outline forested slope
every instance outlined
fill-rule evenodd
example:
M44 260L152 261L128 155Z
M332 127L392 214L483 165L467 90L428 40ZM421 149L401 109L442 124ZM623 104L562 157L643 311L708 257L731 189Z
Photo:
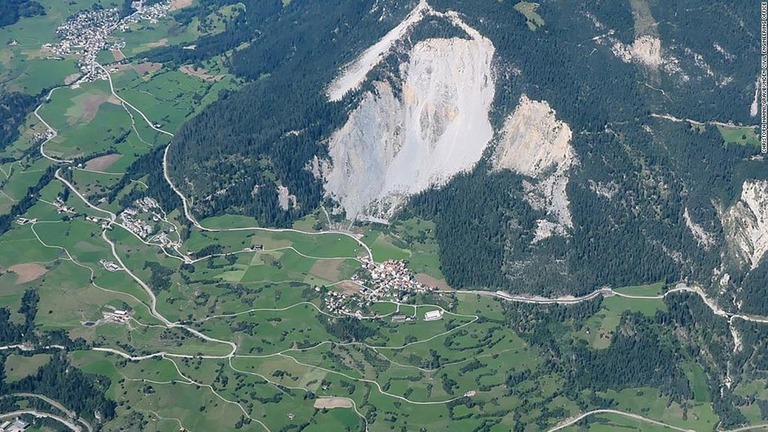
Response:
M231 70L252 82L237 93L226 95L179 131L169 159L173 175L184 190L197 198L195 208L202 216L231 212L254 216L264 223L284 226L317 206L322 198L322 186L305 167L314 155L325 153L320 143L343 119L345 112L342 104L327 104L322 91L341 65L355 52L371 43L401 17L397 11L407 12L407 8L398 8L396 2L382 21L370 11L370 2L326 1L294 2L284 10L276 0L273 7L249 5L247 18L232 24L233 31L200 42L203 47L210 45L229 47L242 41L243 35L252 35L253 39L248 46L231 53ZM276 186L279 182L297 197L298 206L286 212L278 208ZM161 60L176 58L180 50L162 50L149 55L150 59ZM181 57L179 61L194 60Z
M758 22L750 18L751 6L746 2L715 2L699 9L684 1L651 6L657 34L680 72L664 71L664 59L658 69L642 64L620 61L611 47L592 40L608 33L619 42L631 43L634 34L631 2L542 3L538 11L547 24L536 32L528 31L524 16L503 3L460 3L435 1L434 6L456 9L495 43L504 80L499 78L495 106L497 123L514 108L519 94L546 101L575 132L571 143L579 160L571 172L567 190L574 226L569 236L553 237L535 244L520 240L532 234L536 210L525 204L521 176L494 173L470 187L465 178L458 178L441 189L416 197L414 210L422 217L437 217L443 269L450 283L458 286L485 285L520 292L559 292L584 293L603 285L624 286L643 282L691 279L709 284L714 271L729 264L721 255L725 240L718 212L737 201L744 179L766 177L762 161L749 160L760 151L755 147L725 145L715 125L693 127L690 123L667 120L660 115L705 121L756 123L749 113L757 72L755 39ZM686 215L712 235L714 245L704 247L687 228ZM463 254L471 239L489 239L484 254ZM472 197L472 212L455 211L450 196ZM498 276L498 262L502 262L506 277ZM482 166L473 175L486 176ZM702 70L703 58L709 63Z
M416 41L437 37L466 37L440 13L450 10L494 44L495 95L490 115L497 136L475 169L412 198L399 217L415 215L436 221L443 272L452 286L543 293L584 293L603 285L619 286L658 281L690 280L713 285L727 272L726 284L737 297L748 270L727 246L723 216L740 198L744 181L766 178L757 146L726 145L717 125L756 123L749 111L755 92L758 23L750 2L711 2L704 6L685 0L661 4L638 1L542 2L536 11L545 24L533 31L513 2L471 2L436 0L428 3L436 13L415 28L371 71L362 87L337 102L329 102L324 92L339 70L401 21L417 2L320 2L305 0L283 6L277 0L258 7L246 3L246 12L230 20L227 31L201 39L194 51L177 46L158 48L145 54L149 60L191 64L225 51L231 70L250 82L240 91L227 94L182 128L173 143L169 158L171 176L192 199L199 217L233 212L253 216L266 225L285 226L315 208L326 195L318 161L329 161L328 140L377 82L388 82L398 98L402 96L401 71ZM531 188L542 182L519 173L494 169L489 159L504 123L518 105L521 95L535 101L547 101L559 120L570 126L573 164L567 171L567 204L573 222L563 235L538 236L537 231L548 212L530 200ZM277 187L284 186L297 198L295 207L280 208ZM191 18L222 2L209 1L185 12ZM467 244L475 247L477 253L465 254ZM745 281L753 285L761 270Z
M16 23L20 18L36 16L45 14L45 9L39 2L32 0L4 0L0 5L0 28Z

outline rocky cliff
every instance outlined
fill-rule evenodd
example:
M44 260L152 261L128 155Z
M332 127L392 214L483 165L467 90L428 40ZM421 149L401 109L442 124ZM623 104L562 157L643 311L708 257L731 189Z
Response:
M508 169L531 178L523 184L527 191L526 198L534 209L546 211L548 218L538 220L534 243L555 234L565 235L567 229L572 227L572 221L566 189L568 181L568 173L575 159L575 155L570 143L572 133L569 126L555 117L555 112L546 101L534 101L523 95L520 99L518 107L505 121L500 140L493 155L493 163L495 170Z
M451 20L469 34L469 38L432 38L416 43L407 55L408 59L394 72L403 90L397 93L389 82L379 80L373 84L374 90L366 92L344 126L331 136L329 142L330 168L324 172L326 194L339 202L349 218L387 220L404 202L407 197L435 186L443 184L458 173L470 170L480 159L493 134L488 115L494 96L494 81L492 72L493 44L452 15ZM340 96L348 86L337 83L355 81L344 77L346 73L332 85L330 99ZM369 48L351 69L360 77L361 63L371 63L364 58L372 56Z
M757 267L768 249L768 180L749 180L744 182L740 199L737 203L730 207L724 216L723 221L728 249L732 256L741 262L747 264L753 269Z

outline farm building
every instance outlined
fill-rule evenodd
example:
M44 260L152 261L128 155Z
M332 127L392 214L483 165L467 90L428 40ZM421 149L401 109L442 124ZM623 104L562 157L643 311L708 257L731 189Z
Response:
M429 311L425 313L424 320L429 321L437 320L441 319L443 315L443 311L441 310L432 310L434 311Z

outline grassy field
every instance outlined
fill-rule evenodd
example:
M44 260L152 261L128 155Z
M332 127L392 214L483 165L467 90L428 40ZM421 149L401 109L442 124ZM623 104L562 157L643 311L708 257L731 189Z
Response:
M408 305L382 301L360 306L361 315L387 315L377 321L330 315L322 295L355 274L366 251L352 236L317 231L325 219L314 213L294 225L303 232L259 230L253 218L228 215L204 220L202 225L222 231L191 230L176 209L159 226L185 234L178 251L153 245L116 225L106 231L89 217L107 217L70 194L67 203L76 214L60 215L52 204L66 189L55 179L40 192L40 200L22 216L39 220L33 225L14 225L0 237L0 307L6 307L14 324L25 323L20 308L25 291L34 290L40 297L34 322L35 332L63 331L70 339L83 338L82 344L67 353L72 366L109 379L106 395L119 402L116 418L103 425L103 430L263 430L260 421L270 430L365 430L364 416L371 430L512 430L519 422L529 430L542 430L609 399L614 407L681 427L711 431L718 423L709 392L708 373L693 359L681 365L694 399L671 402L655 388L621 388L599 391L566 389L574 371L568 369L578 346L607 350L628 312L651 320L668 307L664 300L609 297L582 318L569 317L567 307L550 309L562 322L531 323L530 329L510 325L518 313L536 314L487 296L445 293L409 296ZM192 43L203 33L220 33L228 19L242 12L242 5L231 5L182 27L171 18L151 25L139 24L120 36L126 42L127 65L112 75L117 93L143 111L151 121L172 132L227 90L243 85L227 71L225 57L203 61L204 74L185 73L176 66L146 65L135 55L157 46ZM63 171L89 200L113 190L121 176L138 157L169 142L113 97L106 81L57 90L39 113L60 134L44 147L52 155L71 158L112 150L119 156L100 172L82 168ZM39 47L53 38L52 30L69 14L92 5L93 1L46 2L49 13L0 30L0 41L14 36L20 44L2 49L0 75L7 88L34 93L58 84L72 72L74 59L46 60ZM444 284L434 222L415 218L386 225L363 225L361 241L371 249L376 261L404 259L412 271ZM0 165L0 214L25 197L52 162L38 157L29 140L43 126L31 117L22 129L22 137L0 155L19 159ZM6 383L31 375L50 358L49 354L9 352L5 361ZM665 430L658 427L611 414L587 419L570 430ZM515 6L533 31L545 25L535 3L521 2ZM617 288L619 294L650 297L662 295L664 284ZM341 397L353 400L354 408L315 409L315 397ZM765 385L737 383L737 395L766 399ZM132 189L145 190L151 176L143 175L116 193L121 197ZM82 347L110 348L134 356L157 355L134 361ZM745 131L721 130L726 141L746 144L757 137L738 138ZM760 421L760 411L754 403L739 408L752 422ZM132 318L121 324L106 319L113 310L126 310ZM200 337L184 327L237 345L234 356L229 345ZM444 308L441 320L424 321L425 312ZM539 344L551 335L567 342L558 347ZM392 322L389 315L397 313L416 318L408 322ZM118 213L121 209L117 201L98 205ZM101 53L99 59L111 63L111 53ZM107 271L104 259L118 267Z
M654 317L657 311L667 311L666 305L662 299L650 299L626 298L618 296L604 298L600 310L586 322L584 328L573 334L575 338L585 340L595 349L604 349L610 347L611 339L617 328L624 312L638 312L649 317ZM639 296L656 296L660 294L664 284L653 284L644 286L619 288L614 291L625 294Z
M755 146L760 146L759 137L755 128L747 127L732 127L718 126L718 129L726 143L733 144Z
M639 286L632 286L617 288L613 291L615 291L622 294L638 296L657 296L662 294L665 287L664 283L659 282L659 283L652 284Z
M434 238L435 224L432 222L415 218L397 222L385 229L378 225L369 226L365 231L362 241L370 247L376 261L383 261L392 259L399 260L406 260L409 266L414 272L426 274L438 280L445 280L440 268L437 242Z
M404 306L399 312L418 317L415 323L378 322L375 333L364 341L377 349L356 345L328 344L336 338L324 329L324 317L305 301L313 301L305 289L309 277L332 279L357 268L351 259L320 260L299 255L353 256L361 251L355 242L344 236L259 232L194 232L186 244L194 251L215 243L232 252L257 243L272 249L240 254L231 262L222 257L196 262L194 272L183 271L190 280L183 283L179 272L171 277L171 289L158 293L158 309L171 320L194 318L193 327L212 337L233 340L239 347L231 367L221 360L175 359L124 363L111 356L81 352L72 359L86 371L116 378L108 392L150 418L153 411L186 424L215 420L224 425L238 421L242 412L237 406L220 400L239 401L250 416L266 422L270 428L287 427L302 418L318 430L330 427L358 427L361 418L349 408L317 412L302 395L306 388L318 395L350 397L363 410L392 410L394 423L406 427L445 426L474 428L489 416L499 416L499 428L512 428L515 420L487 404L502 397L507 410L537 401L564 409L567 415L581 411L575 401L557 395L562 377L535 374L543 365L534 349L522 338L499 324L505 317L500 301L467 293L456 296L456 314L447 313L442 321L424 322L419 318L434 305ZM134 354L147 354L161 350L177 354L227 354L227 346L206 342L182 333L143 327L131 329L113 324L84 328L82 320L97 320L106 305L133 310L141 323L153 322L144 305L120 293L125 292L146 303L146 296L122 272L110 273L99 270L96 261L110 252L93 225L79 218L68 222L37 224L34 232L47 244L65 248L75 260L97 269L96 283L119 292L107 292L88 286L87 271L71 264L60 263L46 273L41 289L40 328L63 328L100 346L131 346ZM710 407L704 372L693 363L685 367L696 398L685 406L667 405L656 389L629 389L602 395L616 400L619 408L673 424L711 428L717 420ZM151 260L177 272L181 262L164 256L121 229L109 233L126 265L145 281L152 277L143 264ZM664 301L608 297L586 326L611 334L625 311L635 311L650 316L665 308ZM474 399L482 405L429 405L418 408L397 402L396 397L423 402L447 400L471 391L478 392ZM589 422L589 430L608 430L612 427L635 427L631 420L601 416ZM622 294L649 296L660 294L662 284L616 289ZM508 373L534 373L510 394L505 390ZM18 227L9 240L29 241L29 227ZM291 397L282 396L265 379L294 389ZM384 315L397 310L393 304L379 304L373 310ZM206 387L190 386L188 379L213 385L219 397ZM226 419L218 419L217 413L226 406L234 409ZM218 279L244 288L194 281ZM171 406L162 402L171 392L181 401ZM158 429L174 427L173 421L155 420ZM530 409L522 419L534 420L542 411ZM3 302L19 302L21 287ZM235 316L213 317L212 313L239 313ZM485 317L483 322L473 322L475 315ZM70 293L69 303L58 300ZM124 412L115 425L127 418Z
M629 389L618 392L612 391L605 392L605 396L612 398L617 402L617 410L637 414L678 427L687 427L697 430L711 430L719 421L710 404L698 402L690 403L684 406L670 400L659 393L657 389L648 388L644 389ZM700 386L700 383L694 382L694 386Z
M575 426L564 429L562 431L573 432L610 432L619 431L630 432L634 431L641 432L669 432L674 430L674 429L656 425L643 421L629 418L615 414L601 414L589 418L589 420L581 422L585 425Z
M5 368L6 375L5 380L8 383L20 380L35 373L38 368L50 361L52 355L46 354L37 354L29 356L23 356L12 354L6 359Z
M528 27L532 32L543 26L545 23L542 17L538 13L539 4L533 2L521 1L514 6L515 9L526 17Z

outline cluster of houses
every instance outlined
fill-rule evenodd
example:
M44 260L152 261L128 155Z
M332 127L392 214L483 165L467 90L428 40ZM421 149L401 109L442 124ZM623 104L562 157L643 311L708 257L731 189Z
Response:
M394 300L406 303L409 294L417 294L431 292L438 289L417 281L413 273L402 260L390 260L380 263L376 263L368 257L363 257L361 260L364 271L362 276L358 274L353 275L352 280L362 286L359 292L368 300L376 301L385 300Z
M67 206L65 202L59 197L56 197L55 201L53 203L57 210L58 215L59 214L68 214L73 215L75 214L75 210L73 207Z
M58 27L56 31L61 41L56 44L47 44L42 47L50 51L59 58L71 55L79 55L78 66L83 75L81 80L90 81L97 79L101 76L101 71L97 66L97 55L103 50L109 48L118 49L125 45L112 37L115 30L124 31L129 29L130 25L144 20L148 20L153 23L166 16L170 9L170 1L145 6L143 1L136 1L131 5L136 11L131 15L121 18L118 9L112 8L108 9L92 8L84 10L74 15Z
M131 207L128 207L119 214L119 218L121 221L123 226L127 229L141 238L145 239L154 233L155 229L152 225L143 220L139 216L139 211Z
M148 197L144 197L136 200L134 204L140 211L145 212L152 212L156 209L160 209L160 206L158 202L152 198ZM155 214L159 221L159 215Z
M117 9L86 9L74 15L58 27L56 31L60 39L60 43L43 45L43 49L48 49L57 56L62 57L73 55L79 55L78 66L87 79L96 79L96 58L99 52L107 48L113 32L121 21Z
M173 248L173 249L181 247L181 243L176 240L172 240L166 232L160 232L150 237L147 241L150 243L157 244L163 246L161 247Z
M157 232L156 225L163 220L162 210L156 200L149 197L143 197L133 202L134 207L126 207L118 216L124 227L144 240L166 247L179 247L178 242L171 240L165 232ZM173 226L170 231L174 231Z
M103 259L100 259L99 262L105 270L109 271L110 272L115 272L121 270L121 267L114 263L114 262Z
M359 309L358 299L356 295L352 295L345 293L330 290L325 293L323 301L326 309L335 314L354 315L354 311L360 312ZM320 291L319 286L315 290Z
M41 143L46 141L54 136L55 136L55 132L50 129L48 129L44 132L36 133L33 137L31 141L32 146L33 145L37 145Z
M358 289L344 292L339 292L331 290L327 292L324 301L326 308L333 313L363 317L363 311L371 307L374 303L388 301L403 303L408 302L410 296L436 291L436 287L429 286L417 281L412 271L408 269L406 263L400 260L389 260L381 263L377 263L367 257L361 258L363 272L359 272L352 276L352 283L356 285ZM427 313L426 320L440 319L443 311L431 311L439 314ZM403 322L412 320L412 317L395 315L392 322Z
M160 245L161 247L176 248L181 246L180 241L171 239L167 232L156 230L156 225L164 219L161 208L157 201L149 197L143 197L133 202L134 207L129 207L124 210L118 215L124 227L143 239L150 243ZM169 229L172 233L175 229L172 225Z
M112 228L111 224L109 219L86 215L85 219L90 222L100 224L101 228L107 230L111 230Z
M106 322L116 324L125 324L129 320L131 316L129 312L124 310L116 310L110 311L103 311L102 313L103 317L103 321Z
M21 226L29 224L33 224L39 221L38 220L37 218L32 218L30 219L22 217L20 217L16 219L16 223Z
M18 418L13 421L6 421L0 425L0 432L22 432L28 429L30 425L26 422Z

